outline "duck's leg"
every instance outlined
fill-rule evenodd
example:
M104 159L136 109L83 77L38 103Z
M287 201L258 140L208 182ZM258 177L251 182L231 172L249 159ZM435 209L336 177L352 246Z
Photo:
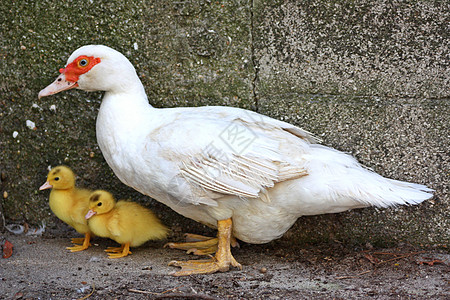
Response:
M88 233L85 233L85 235L84 239L80 238L80 240L76 239L75 240L78 242L83 243L80 245L74 244L74 246L70 247L66 247L66 249L72 251L70 252L75 252L82 251L88 248L91 244L90 243L91 235L88 231ZM72 243L73 241L74 239L72 239Z
M173 242L165 244L164 247L168 247L174 249L186 250L188 254L201 255L208 255L213 254L217 251L218 239L219 238L215 238L199 235L186 233L185 238L187 242L177 243L173 243ZM231 235L231 247L239 247L237 240Z
M173 261L168 264L171 266L175 266L183 268L172 275L176 276L183 276L195 274L206 274L218 272L224 272L229 270L230 265L242 269L242 267L232 256L230 247L231 241L232 221L231 218L218 221L218 240L217 251L214 257L210 260L192 260L184 262L178 261Z
M130 243L124 243L126 244L122 244L121 247L119 247L115 248L111 247L105 250L106 252L110 252L112 253L108 253L108 257L113 259L114 258L119 258L124 257L132 253L131 252L129 249Z
M216 252L217 250L218 238L213 238L201 236L197 236L202 238L194 239L198 241L175 243L168 243L163 246L168 247L174 249L186 250L188 253L192 253L198 255L203 255L212 254ZM186 234L186 240L191 240L192 236L190 234Z
M185 233L184 235L186 242L196 242L209 240L214 239L216 239L212 237L195 234L189 233Z

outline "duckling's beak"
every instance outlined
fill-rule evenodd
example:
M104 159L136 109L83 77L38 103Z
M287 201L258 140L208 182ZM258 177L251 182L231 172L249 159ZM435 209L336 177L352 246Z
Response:
M38 97L39 99L43 97L55 94L60 92L66 90L73 88L78 87L78 86L77 82L68 81L64 73L61 73L57 78L55 81L39 92Z
M85 218L86 220L90 218L96 214L96 212L91 209L90 209L86 215L85 214Z
M44 183L39 189L39 190L43 190L48 189L53 187L48 181Z

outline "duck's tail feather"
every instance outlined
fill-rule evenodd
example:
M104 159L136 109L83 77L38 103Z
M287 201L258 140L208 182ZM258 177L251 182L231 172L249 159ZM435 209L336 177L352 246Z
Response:
M402 205L415 205L433 197L433 190L424 185L395 180L386 178L364 167L360 164L351 156L331 148L315 144L311 146L314 148L314 158L310 165L318 172L318 177L322 183L326 183L326 187L322 187L329 192L327 194L337 201L340 199L351 199L365 206L371 206L384 207Z
M402 205L415 205L420 203L433 197L432 190L424 185L389 179L367 170L363 170L371 174L363 174L368 179L362 179L357 189L361 194L353 199L357 201L371 206L384 207Z

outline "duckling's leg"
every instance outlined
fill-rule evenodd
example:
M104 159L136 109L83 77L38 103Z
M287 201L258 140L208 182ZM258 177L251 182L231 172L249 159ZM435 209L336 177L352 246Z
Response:
M215 238L199 235L186 233L185 238L187 242L177 243L168 243L163 246L168 247L174 249L186 250L188 254L201 255L207 255L215 253L217 251L218 239L219 238ZM237 240L231 235L231 247L239 247Z
M82 244L84 243L84 239L86 238L82 237L84 238L71 238L71 242L76 245L78 244Z
M124 243L126 244L122 244L121 247L119 247L115 248L111 247L105 250L106 252L110 252L112 253L108 253L108 257L113 259L114 258L119 258L124 257L132 253L131 252L129 249L130 243Z
M123 245L119 246L121 247L109 247L103 251L107 252L114 253L122 252L123 248Z
M105 250L104 250L105 252L114 253L122 253L124 249L125 245L126 244L124 244L119 247L109 247ZM128 250L128 254L132 254L132 252Z
M242 267L232 256L230 247L231 241L232 221L231 218L218 221L218 242L217 251L212 260L191 260L186 262L178 261L172 261L168 264L171 266L177 266L183 268L172 275L176 276L183 276L195 274L208 274L218 272L216 271L224 272L229 270L230 265L242 269Z
M75 245L71 247L65 247L72 252L75 252L82 251L86 249L91 245L90 242L91 234L89 233L85 233L85 235L84 239L80 239L80 240L75 239L76 240L79 242L82 242L82 245ZM73 242L74 238L72 241Z

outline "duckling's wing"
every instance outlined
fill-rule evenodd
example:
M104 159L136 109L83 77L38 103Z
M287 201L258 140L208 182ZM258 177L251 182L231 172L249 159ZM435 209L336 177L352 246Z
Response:
M107 227L111 234L113 239L121 236L122 232L121 227L120 216L118 213L114 213L110 219L107 225Z
M91 192L88 190L83 189L79 189L77 188L74 193L74 200L70 215L71 218L74 224L78 224L87 225L87 220L86 222L85 216L89 209L89 197Z

